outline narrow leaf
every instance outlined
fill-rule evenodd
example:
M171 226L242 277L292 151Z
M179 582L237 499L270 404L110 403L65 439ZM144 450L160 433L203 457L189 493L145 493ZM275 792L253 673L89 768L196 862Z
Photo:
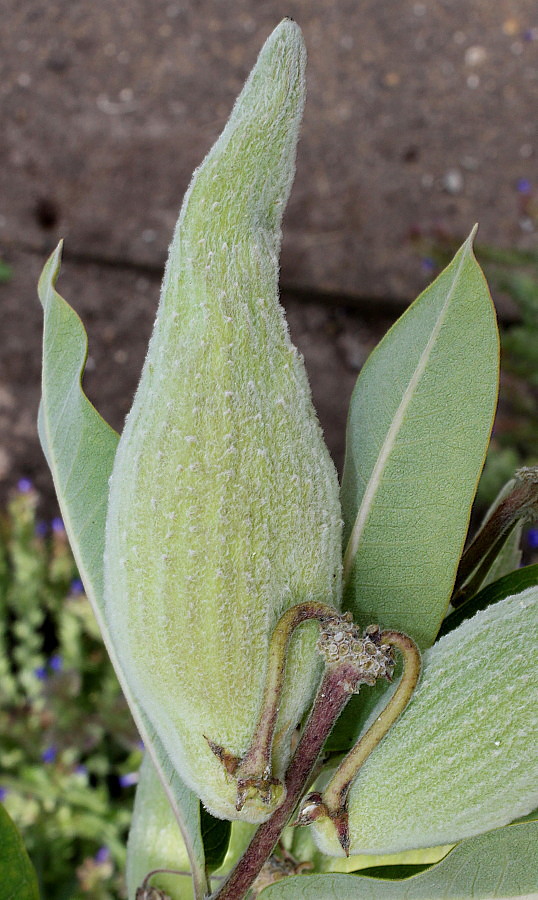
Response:
M538 886L538 855L535 850L538 839L538 822L511 825L462 842L434 867L401 882L386 881L354 875L316 875L288 878L264 890L260 896L265 900L360 900L495 900L499 898L520 898L524 900L535 898Z
M4 808L0 804L0 897L4 900L39 900L39 892L36 874L25 848L20 833Z
M224 861L229 846L231 830L231 822L213 817L200 803L201 825L202 838L204 845L206 865L209 872L213 872L221 867Z
M39 295L44 311L44 341L41 407L39 417L39 435L50 467L67 533L83 581L106 646L141 735L159 770L191 855L195 877L201 894L206 884L202 839L200 833L198 799L185 786L171 767L166 754L119 670L109 632L103 616L103 562L108 485L119 437L99 415L82 390L81 381L87 353L87 340L84 328L78 316L54 288L60 265L61 244L45 265L39 284Z
M443 622L439 634L440 638L456 628L464 621L471 618L479 611L509 596L520 593L527 588L538 585L538 563L514 571L490 584L476 594L466 603L447 616Z
M374 622L409 633L423 649L432 644L445 614L468 525L470 509L485 456L496 404L498 373L498 338L494 311L485 280L472 252L472 234L447 268L394 325L370 357L360 375L352 397L347 432L347 448L342 490L345 550L344 562L345 603L359 622Z

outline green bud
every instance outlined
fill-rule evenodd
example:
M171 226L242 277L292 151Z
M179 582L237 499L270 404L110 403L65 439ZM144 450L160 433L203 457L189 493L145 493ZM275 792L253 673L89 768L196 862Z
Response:
M338 605L341 591L341 518L336 474L313 409L302 359L291 343L278 296L278 261L281 218L294 173L296 143L303 104L305 52L299 27L287 19L271 34L219 140L196 172L183 204L168 261L156 323L138 390L118 447L110 488L105 566L106 614L120 665L178 772L214 815L255 822L267 819L281 795L266 803L254 796L237 812L237 782L210 747L221 746L231 757L243 757L252 739L263 691L269 639L279 618L290 606L310 600ZM289 757L292 734L311 700L320 670L315 651L318 626L307 622L292 639L273 747L272 774L281 779Z
M487 608L443 638L423 655L423 677L404 713L361 769L348 794L350 853L396 853L410 849L452 843L506 824L532 811L538 804L538 763L536 751L538 677L534 659L538 621L538 589L533 587ZM344 855L331 819L323 815L310 826L318 848L331 856Z

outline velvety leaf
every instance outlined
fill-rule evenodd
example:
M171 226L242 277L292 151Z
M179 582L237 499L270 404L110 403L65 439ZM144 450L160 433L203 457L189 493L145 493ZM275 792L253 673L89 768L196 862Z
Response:
M512 825L463 841L440 862L426 871L400 882L387 881L355 875L311 875L288 878L262 891L263 900L495 900L499 898L519 898L529 900L536 897L538 889L538 856L536 849L538 838L538 822Z
M358 622L375 623L409 633L423 649L433 643L445 613L467 530L471 506L487 448L496 403L498 375L498 339L495 316L487 285L472 253L472 234L446 269L393 326L369 358L360 374L352 397L347 430L347 447L342 489L344 521L344 603Z
M190 852L197 881L202 892L206 884L203 849L199 823L199 801L179 779L139 705L119 671L114 650L103 614L103 562L108 484L119 437L99 415L82 390L81 382L87 351L87 340L84 328L78 316L54 288L60 264L60 245L45 265L39 284L39 295L44 311L44 342L41 407L39 417L39 432L42 445L51 470L62 515L73 552L104 641L140 732L159 769Z
M423 675L407 708L363 766L350 787L348 799L350 842L350 853L395 853L409 849L451 843L508 823L534 809L538 803L538 757L535 750L538 727L538 665L533 638L538 632L538 587L533 587L488 607L460 625L423 654ZM321 851L336 856L343 854L331 820L323 816L309 828Z
M39 900L39 892L36 874L25 848L21 837L15 825L4 808L0 804L0 897L4 900Z

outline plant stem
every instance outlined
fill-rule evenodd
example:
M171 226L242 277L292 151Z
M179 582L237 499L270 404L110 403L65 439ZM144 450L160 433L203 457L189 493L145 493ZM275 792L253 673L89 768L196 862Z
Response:
M463 554L457 571L451 604L455 608L463 604L472 593L467 588L466 582L485 558L486 564L482 579L517 521L536 514L538 507L538 467L525 467L515 472L515 485L507 496L502 499L478 532ZM481 582L472 586L474 591L478 590Z
M286 798L270 819L259 827L245 853L223 885L211 896L211 900L242 900L260 872L299 801L311 775L324 743L336 720L350 698L353 688L362 678L353 662L342 662L336 666L327 668L302 736L285 776Z

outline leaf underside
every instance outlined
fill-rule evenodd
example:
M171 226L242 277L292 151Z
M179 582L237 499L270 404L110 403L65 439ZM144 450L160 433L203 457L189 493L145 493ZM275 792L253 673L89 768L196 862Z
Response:
M64 523L77 564L106 646L141 735L157 767L188 847L195 880L203 890L206 884L204 853L200 829L199 799L184 785L170 765L158 738L154 735L147 719L121 675L103 615L103 561L108 484L119 437L100 416L84 394L81 383L87 352L87 336L79 317L54 288L61 258L61 244L46 262L39 284L39 295L44 311L44 338L42 396L39 417L39 434L43 449L51 470Z

